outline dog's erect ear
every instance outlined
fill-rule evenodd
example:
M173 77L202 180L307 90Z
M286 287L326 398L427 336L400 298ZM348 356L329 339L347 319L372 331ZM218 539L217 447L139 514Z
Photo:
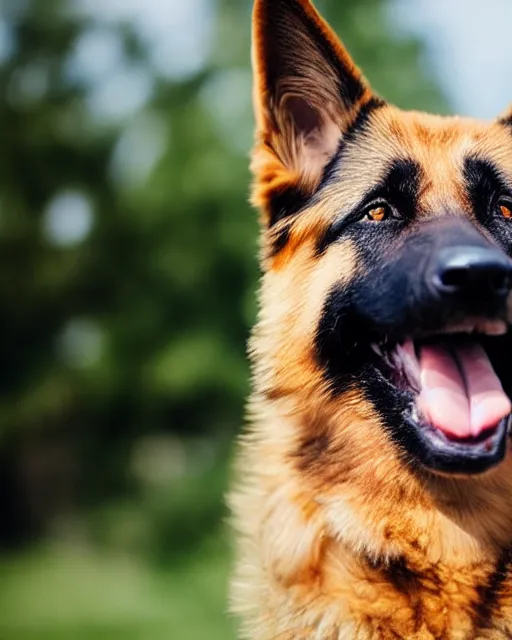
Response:
M500 122L511 127L512 127L512 106L511 104L502 116L500 116L499 121Z
M290 188L300 198L312 193L318 186L324 169L336 151L341 137L354 120L361 106L369 102L373 96L358 70L336 35L319 15L308 0L256 0L253 17L253 44L254 100L257 131L257 141L253 156L253 169L256 179L253 201L263 209L265 221L271 224L288 213L281 207Z

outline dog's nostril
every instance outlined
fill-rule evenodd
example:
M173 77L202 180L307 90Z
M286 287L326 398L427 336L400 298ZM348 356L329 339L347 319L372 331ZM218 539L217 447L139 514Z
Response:
M489 276L491 277L489 279L490 288L498 293L506 294L510 291L512 282L511 276L505 272L497 272Z
M506 272L499 269L494 271L491 269L482 273L476 273L471 270L471 267L457 267L450 268L442 272L439 276L439 282L442 288L448 292L454 292L463 289L479 282L490 290L499 293L506 293L510 290L512 282L511 278Z
M454 267L442 270L438 277L439 282L443 289L449 292L454 292L465 286L467 284L468 276L468 267Z

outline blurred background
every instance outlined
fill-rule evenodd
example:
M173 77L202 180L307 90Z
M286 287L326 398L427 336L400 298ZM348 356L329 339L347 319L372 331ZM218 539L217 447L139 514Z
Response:
M0 0L0 539L0 640L228 640L235 637L235 626L226 614L226 588L231 559L224 503L235 436L241 429L248 382L245 342L256 310L254 293L258 275L256 214L248 207L248 158L253 126L250 99L250 0ZM318 0L317 4L342 37L378 92L400 106L489 117L504 109L512 94L512 42L509 36L512 8L507 0Z

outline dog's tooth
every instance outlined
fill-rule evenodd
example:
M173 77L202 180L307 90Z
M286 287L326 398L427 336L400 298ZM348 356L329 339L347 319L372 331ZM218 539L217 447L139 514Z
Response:
M419 392L420 384L420 367L418 359L415 352L414 343L411 341L407 341L403 346L399 346L398 349L401 359L403 372L409 383L415 391Z
M466 322L458 325L452 328L450 328L450 333L465 333L469 334L474 333L476 329L476 325L474 323Z
M412 419L417 423L421 422L421 420L418 409L418 408L415 402L411 407L411 411L410 411Z
M371 343L371 348L377 355L382 356L382 351L379 345L375 343Z
M411 340L407 340L404 344L402 348L407 357L410 362L415 364L415 365L419 366L418 359L416 353L414 342Z
M501 326L497 326L493 328L492 332L488 331L489 335L494 335L494 336L506 334L508 329L506 324L502 322Z
M405 355L406 355L404 350L402 346L398 344L395 348L393 352L393 356L397 363L402 364L404 363Z
M486 321L479 324L476 328L478 332L482 333L487 335L494 336L504 335L507 331L507 326L505 322L500 320L494 321Z

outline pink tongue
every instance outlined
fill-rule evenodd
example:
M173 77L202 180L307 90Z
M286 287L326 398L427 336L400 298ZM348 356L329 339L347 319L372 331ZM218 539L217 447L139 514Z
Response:
M512 406L483 348L477 342L455 347L450 351L442 345L426 346L422 347L420 357L421 384L420 407L428 421L435 427L449 436L462 439L477 436L487 429L495 427L499 421L511 412Z

